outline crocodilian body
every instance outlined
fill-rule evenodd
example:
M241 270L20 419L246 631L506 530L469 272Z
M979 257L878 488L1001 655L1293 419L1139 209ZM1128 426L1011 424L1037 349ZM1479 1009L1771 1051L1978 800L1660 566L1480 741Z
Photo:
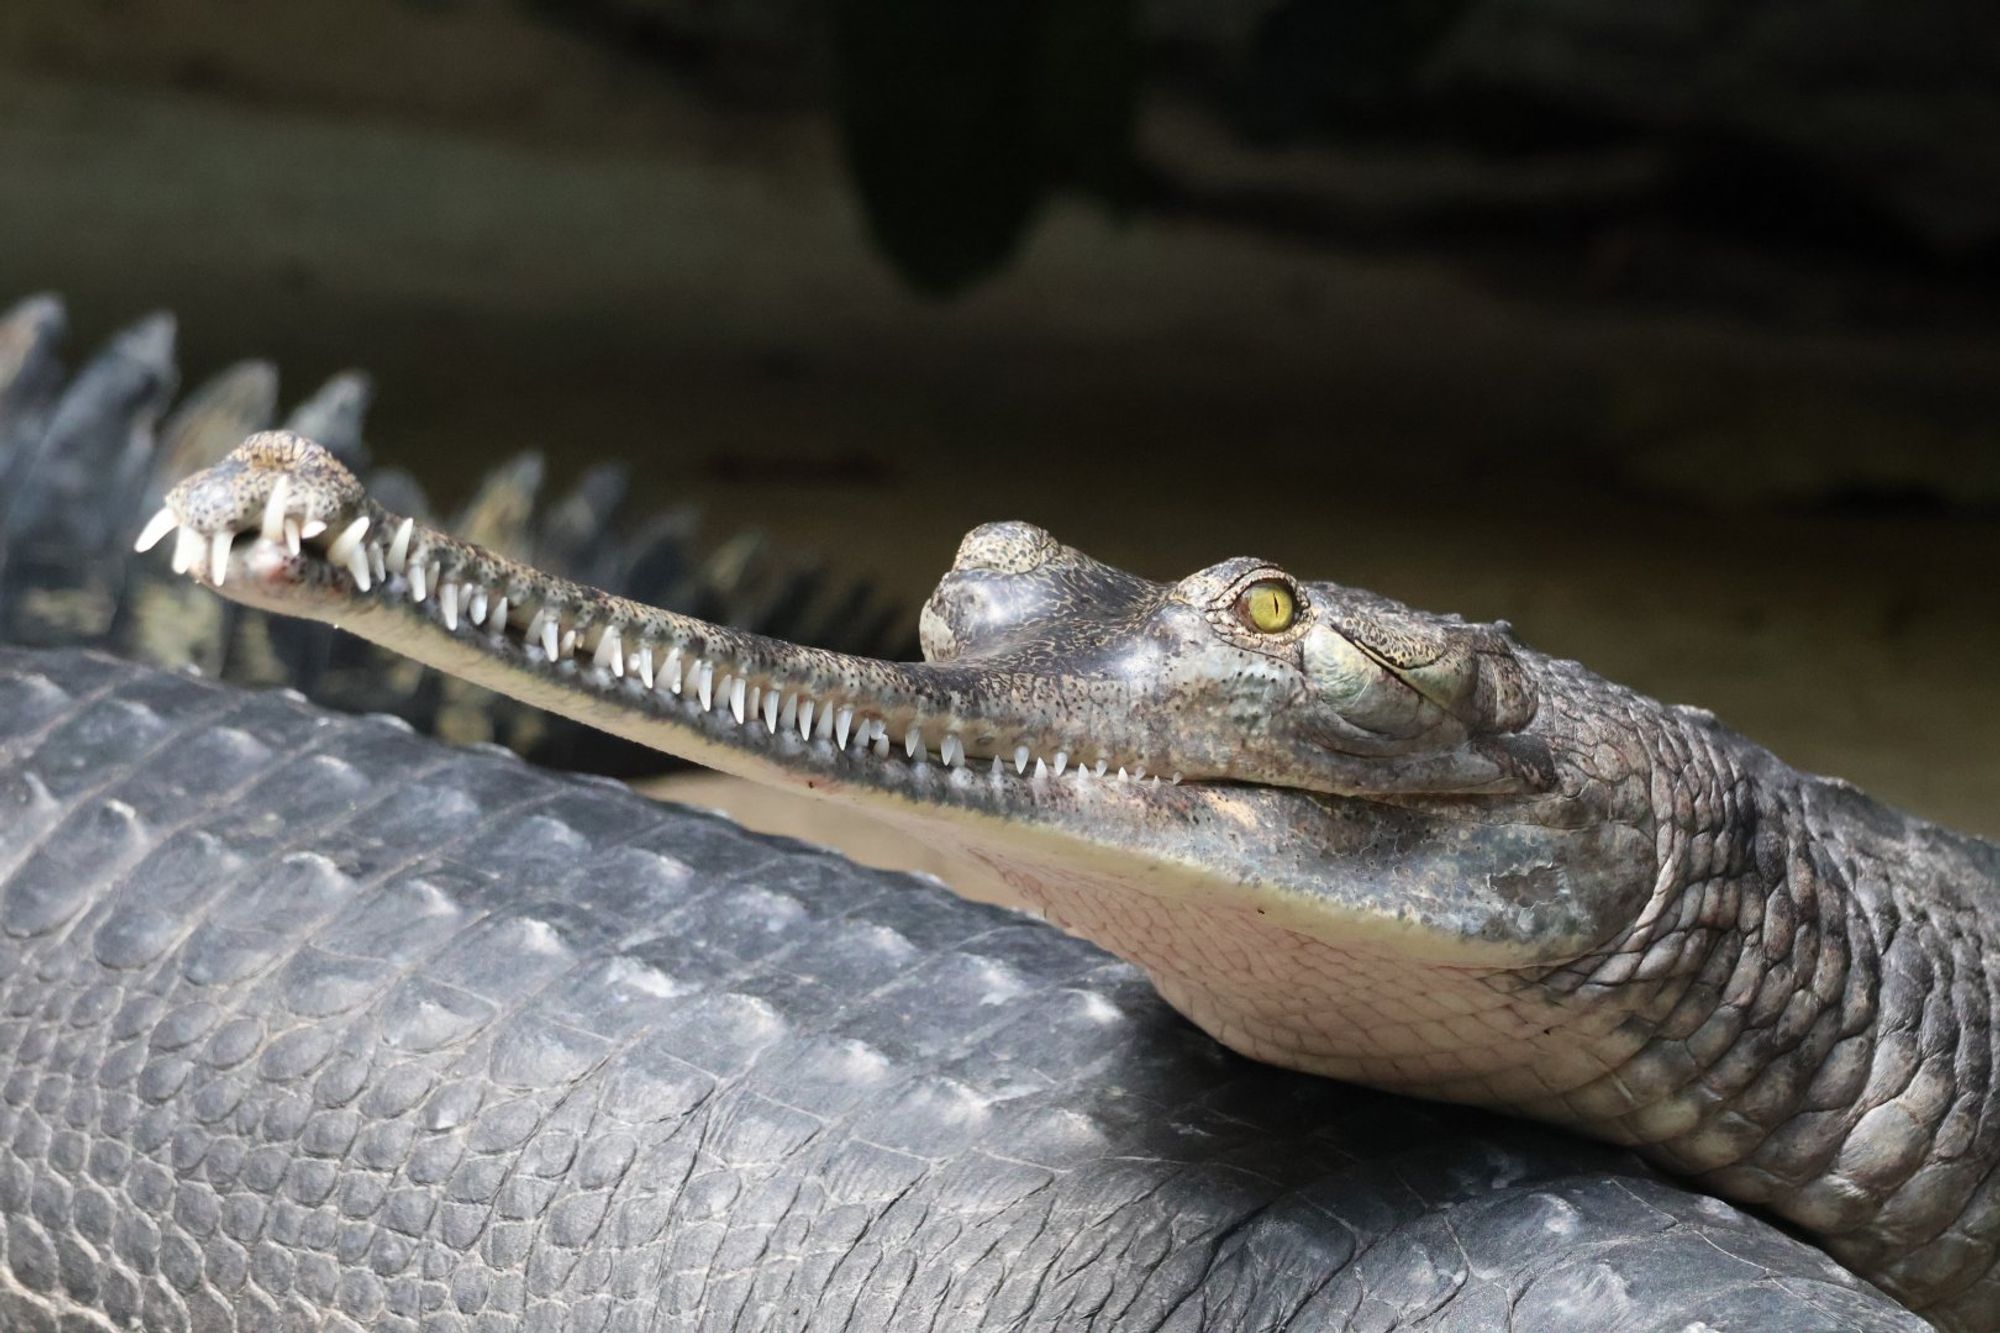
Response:
M1405 1092L1508 1109L1612 1140L1805 1229L1837 1257L1947 1328L2000 1329L2000 1105L1992 1093L2000 848L1885 809L1846 785L1799 774L1699 711L1664 706L1521 646L1507 629L1425 614L1362 591L1301 581L1263 560L1236 558L1167 585L1106 567L1024 523L991 524L970 534L923 613L924 663L890 663L799 648L613 598L508 561L381 509L325 451L294 435L270 433L175 489L141 545L174 535L174 565L250 605L328 620L458 676L715 768L866 807L952 853L962 882L999 880L1050 918L1143 966L1169 1001L1221 1041L1256 1058Z

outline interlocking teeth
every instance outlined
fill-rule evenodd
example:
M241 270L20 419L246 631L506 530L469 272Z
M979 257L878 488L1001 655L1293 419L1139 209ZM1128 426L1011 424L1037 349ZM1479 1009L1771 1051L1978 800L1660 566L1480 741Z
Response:
M188 574L206 556L207 547L200 534L191 528L181 528L176 535L176 544L171 560L171 567L176 574Z
M821 698L776 684L755 686L749 673L722 659L703 660L670 643L648 642L641 627L606 623L593 642L574 625L565 629L559 609L537 605L522 632L521 643L538 647L552 666L588 645L591 666L616 678L635 677L648 689L682 695L691 684L704 712L723 702L739 726L755 718L774 739L795 729L801 741L828 740L843 754L853 742L879 759L888 759L894 749L887 717L862 715L864 706ZM371 519L364 515L350 521L326 547L325 561L350 573L361 592L386 582L391 572L404 574L414 603L434 595L444 628L456 633L461 619L499 635L512 635L510 598L478 578L443 578L440 560L413 551L415 520L401 520L388 544L366 541ZM1087 745L1078 748L1096 753L1094 760L1075 759L1068 747L1039 755L1030 739L998 745L988 723L944 717L935 755L946 770L968 765L966 727L995 781L1007 775L1007 767L1039 784L1070 774L1078 785L1108 776L1110 761L1103 749ZM182 524L172 509L164 508L151 517L135 539L135 550L148 551L173 533L172 565L176 572L204 574L220 587L226 577L235 530L202 534ZM276 480L259 516L257 530L264 541L283 542L296 553L300 544L328 531L326 523L286 513L293 486L283 477ZM920 766L930 758L921 721L903 723L899 739L903 755ZM1163 774L1148 775L1143 764L1116 768L1115 780L1161 786ZM1183 776L1176 771L1166 781L1179 785Z
M171 508L164 507L148 520L135 541L134 551L142 553L150 550L169 533L174 531L180 523Z
M617 626L608 626L601 635L592 657L592 665L597 668L610 670L614 676L622 677L624 673L622 636Z
M361 540L369 527L370 519L364 515L351 522L328 547L327 558L331 564L346 566L361 591L367 592L371 585L371 572L366 555L361 548ZM455 606L448 618L455 625Z
M286 504L289 498L290 484L288 475L281 473L273 483L263 510L260 529L263 539L275 543L285 538Z
M414 525L414 519L406 517L399 526L386 553L386 563L389 568L400 574L405 572Z

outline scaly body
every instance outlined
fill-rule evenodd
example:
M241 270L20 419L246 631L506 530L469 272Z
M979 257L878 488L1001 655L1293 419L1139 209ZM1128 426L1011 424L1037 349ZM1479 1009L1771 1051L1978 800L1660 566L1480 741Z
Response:
M1260 1059L1425 1096L1504 1108L1627 1145L1723 1194L1790 1218L1846 1263L1948 1328L1992 1329L2000 1306L2000 1104L1993 1095L1997 848L1885 809L1844 785L1799 774L1701 712L1663 706L1521 646L1503 626L1473 625L1240 559L1161 585L1104 566L1024 524L991 525L970 535L924 614L925 663L889 663L800 648L613 598L511 562L382 509L332 458L296 435L256 436L227 461L177 487L145 538L176 534L175 564L251 605L330 620L460 677L683 757L867 807L953 851L966 879L996 877L1057 921L1143 966L1167 999L1223 1042Z

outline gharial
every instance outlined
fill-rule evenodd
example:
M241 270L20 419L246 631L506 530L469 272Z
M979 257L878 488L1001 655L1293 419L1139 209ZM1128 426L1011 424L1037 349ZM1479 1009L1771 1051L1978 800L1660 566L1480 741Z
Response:
M249 606L326 620L462 678L718 769L864 806L950 852L964 881L999 881L1053 921L1140 965L1171 1004L1225 1044L1258 1059L1407 1093L1504 1109L1625 1145L1721 1195L1767 1209L1942 1328L2000 1328L2000 1100L1993 1094L1997 847L1886 809L1844 783L1801 775L1700 710L1664 706L1523 646L1505 625L1465 624L1245 557L1163 585L1107 567L1021 522L974 530L922 614L923 663L898 664L797 647L607 596L497 556L383 508L334 457L302 437L260 434L171 492L138 545L174 536L173 565Z

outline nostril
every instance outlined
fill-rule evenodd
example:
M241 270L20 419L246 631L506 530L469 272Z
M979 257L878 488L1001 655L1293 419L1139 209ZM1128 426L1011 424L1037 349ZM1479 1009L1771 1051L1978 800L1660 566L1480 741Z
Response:
M1038 568L1058 548L1058 544L1048 532L1035 525L1020 521L1005 521L985 524L974 529L962 540L953 564L954 571L983 570L1006 573L1026 573Z

